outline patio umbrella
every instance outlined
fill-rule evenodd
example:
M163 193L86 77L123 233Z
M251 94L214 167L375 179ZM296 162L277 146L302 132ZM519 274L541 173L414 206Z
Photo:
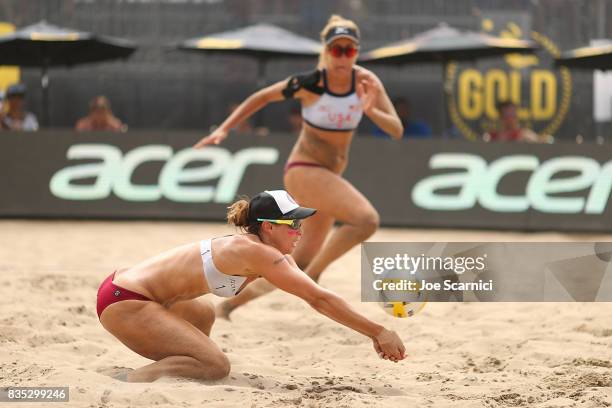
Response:
M589 69L612 70L612 44L607 45L591 46L583 47L563 52L560 57L554 62L558 65L562 65L570 67Z
M186 40L174 46L180 50L208 54L218 54L241 55L251 57L257 61L257 88L265 85L266 68L268 61L272 58L313 58L319 55L321 48L320 42L296 34L292 32L276 26L267 24L257 24L242 28L208 35L201 37ZM257 126L261 121L261 115L257 115L255 119Z
M269 58L278 58L315 57L319 55L321 48L320 42L296 34L292 32L276 26L267 24L258 24L239 29L212 34L202 37L185 40L177 45L179 50L210 54L217 53L250 56L258 61L258 81L265 81L265 68Z
M40 67L42 71L41 77L43 109L43 124L48 124L48 89L49 85L48 68L58 66L67 66L129 57L136 49L135 45L129 41L55 26L42 21L0 37L0 65L17 65L23 67Z
M509 38L503 38L470 31L462 31L441 23L439 26L419 34L412 38L392 43L375 49L365 53L361 56L360 61L369 62L401 63L432 62L446 62L452 60L462 61L502 55L510 53L517 53L533 52L536 48L531 41Z

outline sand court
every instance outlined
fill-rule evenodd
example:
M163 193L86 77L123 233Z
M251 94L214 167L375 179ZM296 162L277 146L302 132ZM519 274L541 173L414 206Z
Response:
M360 260L358 247L333 264L321 278L321 284L341 295L370 318L396 330L406 344L408 359L396 364L379 359L366 338L316 313L303 301L278 290L233 313L232 322L217 320L210 337L228 354L233 368L228 378L208 383L168 378L149 384L126 384L108 376L121 367L135 368L151 362L130 351L101 327L95 313L96 290L101 281L116 268L128 266L179 244L235 232L224 224L179 222L37 221L5 220L0 222L0 386L70 386L70 402L56 406L83 407L151 407L248 406L263 407L295 406L316 407L408 406L431 407L605 407L612 403L612 303L429 303L417 316L398 320L384 313L376 304L360 303ZM480 231L380 229L371 241L611 241L611 235L545 233L531 234ZM19 407L43 405L23 403ZM221 299L207 294L215 302Z

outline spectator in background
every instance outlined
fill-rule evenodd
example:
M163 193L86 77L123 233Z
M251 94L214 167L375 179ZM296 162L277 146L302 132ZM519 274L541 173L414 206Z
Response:
M24 98L26 94L26 88L24 84L16 83L8 87L6 91L6 103L7 107L4 114L0 115L0 119L2 123L2 128L6 130L21 131L36 131L39 129L39 125L35 115L31 112L27 112L24 108Z
M411 115L410 104L408 100L402 97L398 97L393 99L393 104L398 115L402 123L404 129L403 138L429 138L433 135L430 126L426 123L422 121L412 120ZM376 127L373 132L374 136L379 137L383 137L390 138L381 128Z
M90 101L89 114L85 117L78 120L75 126L75 130L80 131L99 131L122 132L127 131L127 125L123 124L119 119L114 116L108 99L104 96L98 96Z
M499 123L498 128L483 135L483 139L486 141L512 141L536 143L541 141L539 136L530 129L521 127L518 117L516 105L510 101L502 101L497 104L497 108L499 116Z

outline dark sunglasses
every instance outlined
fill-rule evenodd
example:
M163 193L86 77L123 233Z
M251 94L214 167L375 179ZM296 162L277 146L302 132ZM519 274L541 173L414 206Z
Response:
M333 46L328 46L328 49L334 58L339 58L343 56L341 55L346 55L347 58L351 58L355 56L357 53L359 49L353 45L349 45L345 47L343 47L339 45L331 45Z
M288 225L291 229L295 230L299 230L301 226L302 221L301 219L283 220L279 220L260 218L256 218L258 219L256 220L261 222L266 221L277 224Z

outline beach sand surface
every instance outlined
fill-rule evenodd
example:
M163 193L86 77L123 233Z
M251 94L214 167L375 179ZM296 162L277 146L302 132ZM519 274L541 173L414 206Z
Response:
M151 362L126 348L100 325L95 312L96 292L100 282L116 268L129 266L176 245L235 232L223 224L178 222L46 221L0 220L0 386L70 386L70 402L53 404L27 403L0 403L10 407L263 407L543 407L604 407L612 405L612 303L428 303L422 312L411 318L398 319L386 314L378 305L360 302L360 248L353 249L324 272L320 284L341 295L366 316L396 330L407 345L407 359L396 364L378 358L369 339L316 313L303 301L278 290L233 313L231 322L218 319L210 337L227 353L233 366L230 376L220 381L204 382L165 378L149 384L129 384L110 378L107 373L118 367L136 368ZM612 241L612 236L581 234L540 233L534 234L482 231L380 229L371 241L546 241ZM208 295L215 303L221 299Z

